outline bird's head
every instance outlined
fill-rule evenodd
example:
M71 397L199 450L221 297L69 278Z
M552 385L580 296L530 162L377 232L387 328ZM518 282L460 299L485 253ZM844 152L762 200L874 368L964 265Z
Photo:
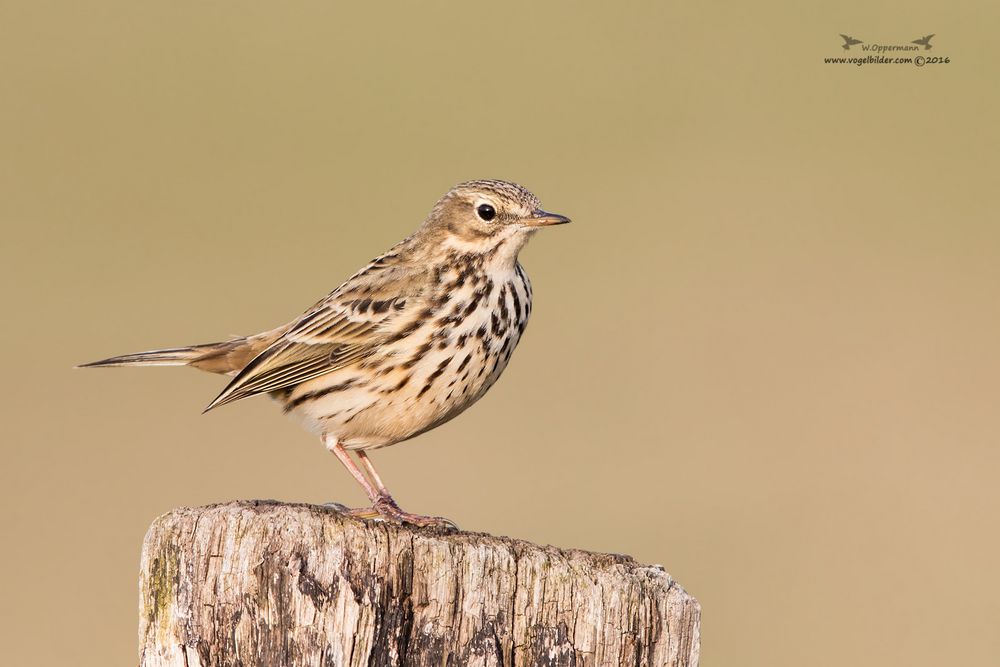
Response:
M570 222L569 218L542 210L536 196L519 184L498 180L475 180L456 185L437 202L424 224L425 228L443 236L443 242L460 250L472 252L486 252L503 247L516 254L532 234L541 228Z

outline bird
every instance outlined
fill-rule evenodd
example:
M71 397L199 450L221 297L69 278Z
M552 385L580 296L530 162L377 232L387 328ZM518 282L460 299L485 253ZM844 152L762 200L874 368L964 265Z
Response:
M862 40L858 40L854 38L844 34L840 34L844 41L842 48L845 50L849 50L850 46L860 44L862 43Z
M930 34L919 39L911 41L911 43L924 46L924 50L928 50L932 48L930 41L934 34Z
M372 507L342 510L353 516L420 526L456 527L449 519L406 512L395 501L372 464L368 451L402 442L450 421L480 399L501 376L524 332L532 309L532 286L517 256L526 243L542 228L571 222L568 217L543 210L536 196L518 183L488 179L460 182L439 199L417 230L369 263L293 321L262 333L211 343L126 354L83 364L78 367L187 366L233 377L204 412L262 393L279 401L285 414L291 415L319 437L366 492Z

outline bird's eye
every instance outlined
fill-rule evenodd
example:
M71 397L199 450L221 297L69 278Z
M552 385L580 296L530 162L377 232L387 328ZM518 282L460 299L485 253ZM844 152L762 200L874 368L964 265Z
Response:
M485 221L490 221L495 218L496 214L494 207L488 204L480 204L477 208L477 213L480 218Z

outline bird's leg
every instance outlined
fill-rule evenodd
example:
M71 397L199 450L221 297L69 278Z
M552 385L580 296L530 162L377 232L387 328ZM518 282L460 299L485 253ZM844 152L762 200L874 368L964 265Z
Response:
M355 479L363 487L373 504L380 494L372 485L357 466L335 436L323 435L323 442L327 449L335 455Z
M350 458L345 449L335 441L331 449L365 489L372 503L372 507L354 510L348 510L348 514L361 518L371 518L380 517L399 523L407 523L419 526L437 526L457 529L456 525L448 519L414 514L403 511L392 497L370 459L363 450L356 453L370 480L366 478ZM370 483L374 481L374 489Z
M357 452L358 457L368 474L368 475L375 484L381 495L392 500L391 495L385 486L369 457L363 449Z
M379 512L383 517L403 523L408 523L420 526L436 526L457 529L457 525L445 518L419 515L403 511L392 497L367 454L362 449L356 453L360 461L378 490L379 496L373 503L373 509Z
M340 461L363 488L371 501L373 507L347 510L343 513L360 518L376 518L380 517L399 523L408 523L420 526L439 526L457 529L456 525L449 520L441 517L432 517L413 514L403 511L391 496L367 455L362 451L358 451L358 457L370 475L371 480L360 470L341 443L333 436L327 435L322 438L325 445Z

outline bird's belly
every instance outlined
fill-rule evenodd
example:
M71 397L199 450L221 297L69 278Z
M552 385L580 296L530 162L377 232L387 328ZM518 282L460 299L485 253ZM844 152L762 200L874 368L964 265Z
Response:
M505 369L526 325L529 311L528 307L514 309L508 300L506 308L499 308L499 299L508 298L506 289L498 289L498 294L458 320L447 316L456 307L446 307L406 338L383 347L372 357L296 386L284 400L286 411L302 419L310 430L333 435L349 449L377 448L405 440L450 420L484 395ZM526 303L529 297L525 294L520 301ZM460 295L451 300L462 302Z

